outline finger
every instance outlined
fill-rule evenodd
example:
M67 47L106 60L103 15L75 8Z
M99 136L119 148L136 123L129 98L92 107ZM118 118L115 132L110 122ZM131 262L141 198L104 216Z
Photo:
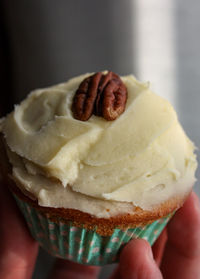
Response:
M196 194L192 193L184 205L175 215L171 221L168 226L168 238L161 268L164 274L164 278L191 279L196 278L200 278L200 207L198 198Z
M58 259L56 262L54 267L49 277L49 279L68 279L66 278L73 279L94 279L98 276L100 269L99 267L82 265L77 263L72 262L67 260Z
M129 279L161 279L162 277L160 271L153 258L153 254L150 246L148 242L144 240L140 239L135 239L137 240L132 240L129 244L124 247L120 256L119 269L119 273L114 275L116 276L110 278L116 279L120 278L120 279L124 278Z
M164 229L161 234L157 240L154 244L152 248L154 259L158 266L160 266L160 264L162 260L163 254L165 247L165 246L167 239L167 231L168 230Z
M0 221L1 219L0 228L0 278L9 279L26 279L31 278L37 254L38 250L38 245L32 238L28 231L24 221L14 201L9 192L6 188L6 186L1 184L0 187Z

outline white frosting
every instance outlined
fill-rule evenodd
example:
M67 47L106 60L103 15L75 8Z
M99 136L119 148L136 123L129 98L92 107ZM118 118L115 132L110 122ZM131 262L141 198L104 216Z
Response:
M74 208L94 215L98 217L109 217L121 213L130 213L136 205L148 210L177 195L183 195L189 191L195 181L194 175L197 165L196 158L194 154L194 146L185 134L177 119L175 111L167 101L153 93L149 88L148 84L143 84L139 82L132 76L121 77L128 90L128 98L126 108L123 114L114 121L107 121L100 117L93 116L86 122L74 119L71 110L72 99L80 83L87 75L83 75L58 85L48 88L34 91L10 114L3 120L2 127L9 149L9 157L13 167L13 175L20 186L32 193L38 200L39 204L44 206Z

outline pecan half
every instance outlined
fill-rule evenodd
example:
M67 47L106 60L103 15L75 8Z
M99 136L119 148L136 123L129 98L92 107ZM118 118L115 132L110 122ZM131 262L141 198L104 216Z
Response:
M73 113L75 118L79 120L85 121L89 119L93 113L99 116L103 116L107 120L115 120L125 109L127 98L127 90L125 86L121 80L119 76L112 72L109 72L105 75L99 72L83 80L75 94L73 101L72 108Z
M97 96L97 92L102 73L97 73L87 78L82 81L79 87L76 92L73 100L72 109L75 118L79 120L85 121L89 119L92 115L95 102Z

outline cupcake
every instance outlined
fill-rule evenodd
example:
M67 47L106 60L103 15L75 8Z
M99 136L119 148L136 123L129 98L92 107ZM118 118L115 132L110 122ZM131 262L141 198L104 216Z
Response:
M115 262L119 259L120 250L133 238L144 238L152 245L175 211L180 208L191 191L195 181L195 172L197 165L193 144L186 135L178 121L175 111L167 101L152 92L149 87L149 83L142 83L136 80L132 75L121 77L111 72L100 72L95 74L87 74L79 76L61 84L31 92L25 100L15 107L14 111L1 120L1 139L0 143L1 151L1 173L5 181L4 186L10 188L25 218L33 237L52 255L84 264L95 265L102 265Z

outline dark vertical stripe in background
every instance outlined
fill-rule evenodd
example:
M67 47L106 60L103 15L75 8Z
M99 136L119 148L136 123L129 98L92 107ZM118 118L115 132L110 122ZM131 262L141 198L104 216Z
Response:
M10 48L9 33L5 22L4 3L2 0L0 3L0 117L4 115L9 111L11 111L13 102L13 97L12 78L12 57L10 52Z

